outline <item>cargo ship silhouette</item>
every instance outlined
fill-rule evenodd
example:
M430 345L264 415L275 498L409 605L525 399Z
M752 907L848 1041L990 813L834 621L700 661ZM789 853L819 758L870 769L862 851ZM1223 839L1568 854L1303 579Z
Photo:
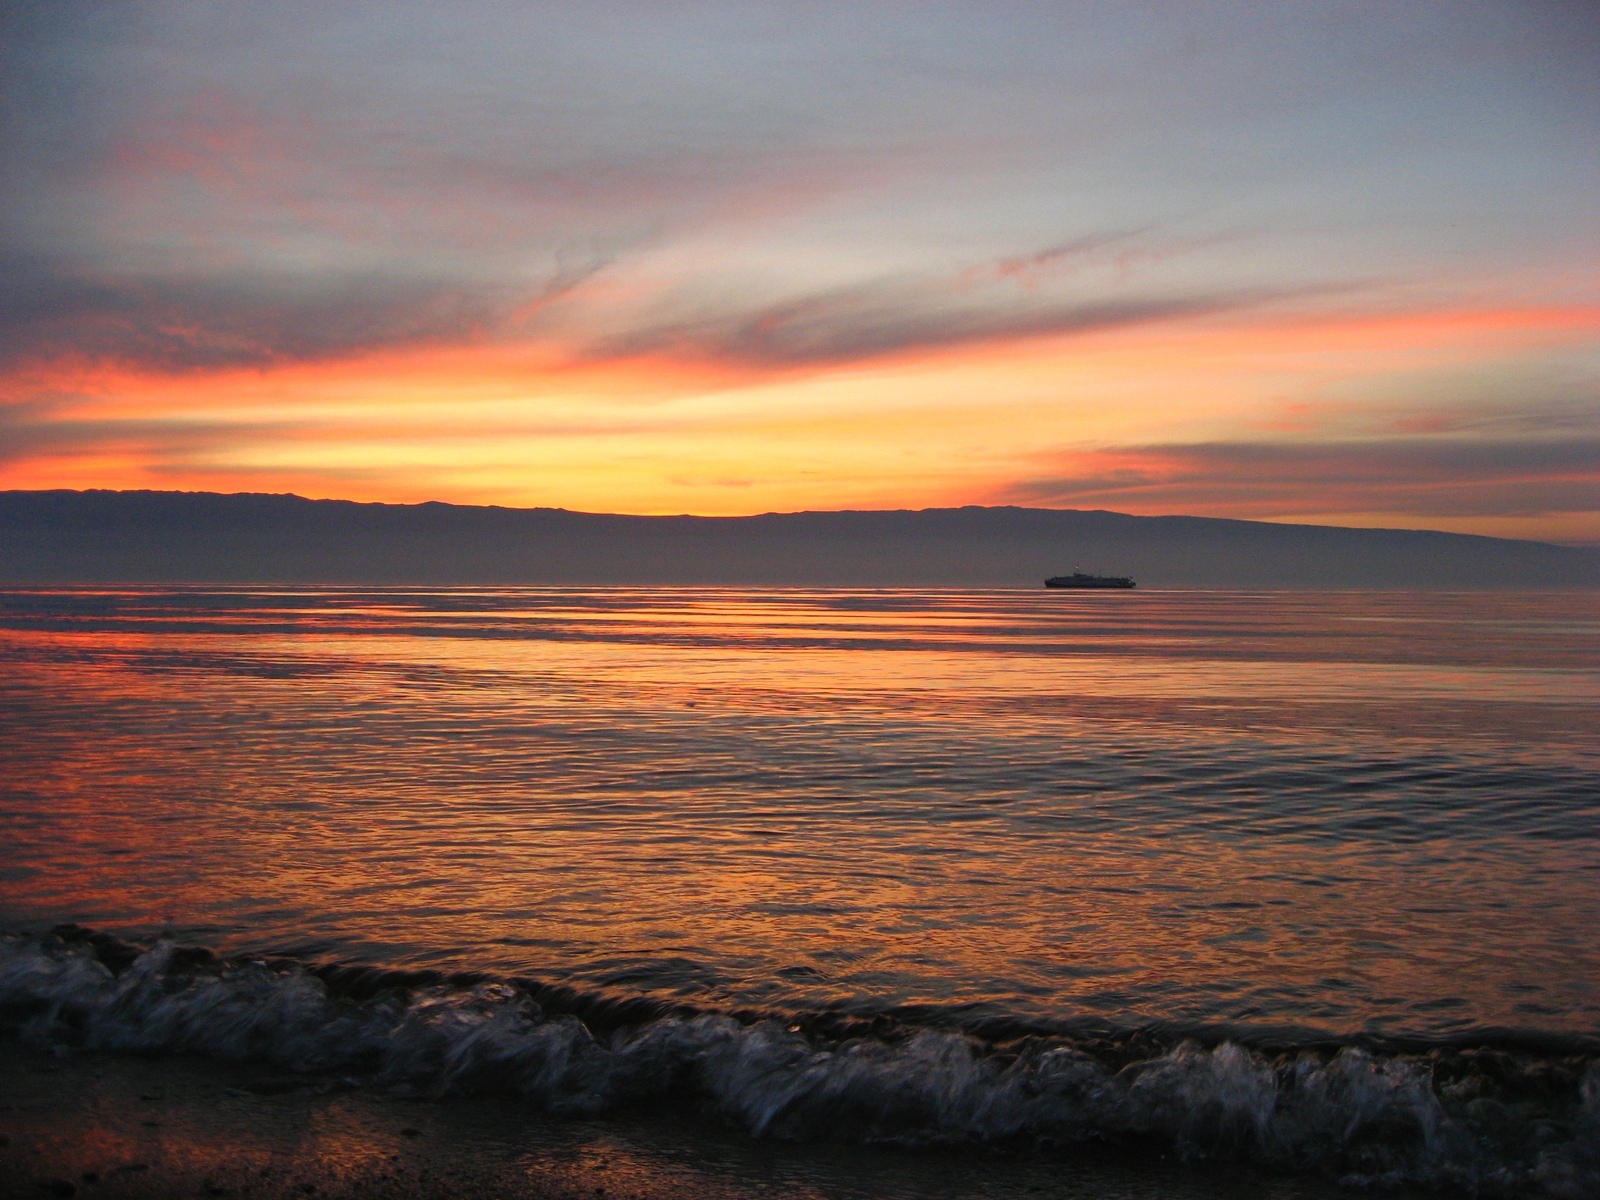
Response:
M1076 571L1070 575L1050 577L1045 580L1045 588L1095 588L1130 589L1137 586L1132 578L1124 577L1100 576Z

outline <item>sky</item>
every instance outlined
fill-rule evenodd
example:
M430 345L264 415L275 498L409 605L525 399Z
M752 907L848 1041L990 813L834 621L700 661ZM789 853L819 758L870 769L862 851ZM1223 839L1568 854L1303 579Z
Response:
M0 488L156 488L699 514L1003 504L1458 531L1600 545L1600 6L1581 2L907 2L582 3L0 1Z

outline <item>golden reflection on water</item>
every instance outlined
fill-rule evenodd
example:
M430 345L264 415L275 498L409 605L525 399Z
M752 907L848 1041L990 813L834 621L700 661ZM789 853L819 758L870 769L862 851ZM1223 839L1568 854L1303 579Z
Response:
M1600 696L1592 610L1573 598L1113 596L1116 607L1016 593L752 593L658 596L481 590L408 594L107 594L116 611L52 616L48 596L0 632L10 861L0 907L14 921L63 919L147 933L170 923L198 941L398 964L500 969L600 990L746 1008L965 1006L1032 1019L1200 1020L1335 1028L1592 1027L1599 1008L1586 979L1600 907L1587 737Z

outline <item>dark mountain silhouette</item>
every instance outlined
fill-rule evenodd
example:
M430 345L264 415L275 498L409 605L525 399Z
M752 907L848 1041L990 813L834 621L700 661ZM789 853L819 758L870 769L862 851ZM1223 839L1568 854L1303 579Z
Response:
M1351 529L1176 516L1140 517L1110 512L976 507L914 511L807 512L731 518L633 516L440 504L396 505L310 500L290 495L91 491L0 492L0 582L468 584L533 583L677 583L1040 586L1045 576L1075 569L1133 575L1142 586L1397 588L1600 587L1600 550L1425 531Z

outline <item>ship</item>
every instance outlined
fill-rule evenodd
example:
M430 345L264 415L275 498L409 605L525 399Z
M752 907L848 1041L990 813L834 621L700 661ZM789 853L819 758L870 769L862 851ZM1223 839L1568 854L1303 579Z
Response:
M1131 577L1100 576L1076 571L1070 575L1050 577L1045 580L1045 588L1114 589L1130 589L1138 586Z

